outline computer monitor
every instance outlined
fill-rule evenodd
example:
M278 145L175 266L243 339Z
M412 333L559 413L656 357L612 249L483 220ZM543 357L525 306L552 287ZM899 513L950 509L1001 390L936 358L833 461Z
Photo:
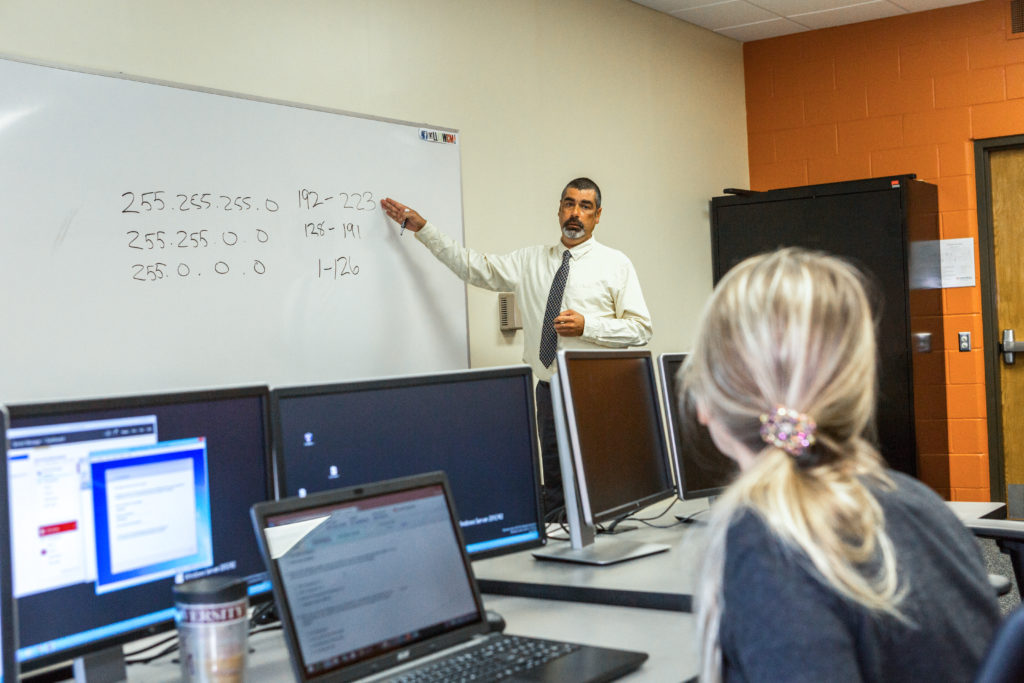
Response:
M19 660L24 670L75 659L75 667L107 657L119 658L121 643L174 627L173 583L219 573L248 579L252 601L270 600L270 584L247 515L252 505L272 497L268 419L269 391L266 385L215 390L9 406L8 481L11 506L11 545L14 561L14 590L19 617Z
M18 681L18 671L16 658L17 638L17 628L12 587L12 574L10 544L0 543L0 683L10 683ZM7 471L6 442L7 412L0 406L0 452L3 456L0 460L0 481L6 482ZM0 500L0 534L10 537L9 510L7 490L4 486Z
M532 373L527 365L276 389L271 392L277 482L281 498L439 470L448 473L468 552L475 559L539 546L545 538L539 491L539 462L536 435Z
M737 475L736 463L716 448L707 429L697 421L694 407L690 401L680 402L678 374L688 354L683 353L662 353L658 360L663 401L670 439L671 452L675 466L678 494L679 498L684 500L717 496Z
M594 532L599 523L610 522L615 525L622 519L649 505L675 496L675 489L663 424L652 357L648 350L561 350L557 356L557 372L552 381L552 394L571 543L570 548L555 548L533 553L538 557L601 564L607 564L668 549L664 546L608 539L594 544Z

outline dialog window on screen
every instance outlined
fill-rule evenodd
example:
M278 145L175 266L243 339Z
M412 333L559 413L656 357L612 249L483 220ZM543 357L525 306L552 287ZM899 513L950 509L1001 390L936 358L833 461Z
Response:
M93 583L97 595L211 566L213 559L205 438L194 438L158 443L156 416L136 417L9 429L9 466L14 583L15 596L21 597L77 584Z
M104 593L210 566L213 562L208 476L205 439L195 438L93 455L90 462L92 472L97 564L96 593Z
M156 444L157 440L157 418L153 415L139 417L90 421L8 429L9 481L14 592L19 597L75 584L93 582L96 578L96 565L93 520L92 486L88 464L90 455L96 451Z

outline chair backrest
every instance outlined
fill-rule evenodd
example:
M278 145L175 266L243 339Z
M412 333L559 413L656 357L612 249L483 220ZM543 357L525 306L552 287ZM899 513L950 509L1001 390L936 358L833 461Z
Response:
M1024 673L1024 606L1018 606L1006 618L997 631L975 679L975 683L1018 683Z

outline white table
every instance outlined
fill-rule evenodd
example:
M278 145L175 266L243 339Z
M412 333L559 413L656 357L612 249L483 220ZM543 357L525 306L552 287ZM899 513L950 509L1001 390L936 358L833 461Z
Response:
M694 642L694 624L692 616L678 612L580 603L571 603L506 596L484 596L487 608L496 611L506 619L508 633L647 652L649 657L639 670L619 680L628 681L680 681L696 675L697 657ZM282 632L275 630L257 634L249 639L251 650L248 671L248 680L261 683L293 680ZM175 652L149 664L128 666L128 682L133 683L170 683L180 681L180 672Z
M677 524L668 528L653 528L626 521L638 529L620 534L624 540L666 544L669 551L605 566L595 566L558 561L537 559L530 550L497 557L473 561L473 567L482 591L489 595L502 595L688 612L700 554L697 525ZM662 526L672 525L676 520L675 515L689 515L708 508L705 500L676 501L667 514L652 523ZM652 506L639 516L645 517L665 509L667 502ZM606 536L598 535L597 544L610 540ZM569 542L554 540L548 544L565 544Z

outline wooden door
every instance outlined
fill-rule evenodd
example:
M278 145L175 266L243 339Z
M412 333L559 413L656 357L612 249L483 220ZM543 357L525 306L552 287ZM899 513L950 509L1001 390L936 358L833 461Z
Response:
M994 259L996 282L994 295L1000 339L994 339L990 348L996 348L1005 330L1013 330L1017 341L1024 340L1024 264L1021 257L1024 252L1024 148L991 151L990 158L991 203ZM1000 388L999 409L1001 414L1003 458L1007 500L1011 516L1020 516L1024 511L1016 509L1024 499L1024 354L1017 354L1013 363L1009 365L1001 355L998 363Z

